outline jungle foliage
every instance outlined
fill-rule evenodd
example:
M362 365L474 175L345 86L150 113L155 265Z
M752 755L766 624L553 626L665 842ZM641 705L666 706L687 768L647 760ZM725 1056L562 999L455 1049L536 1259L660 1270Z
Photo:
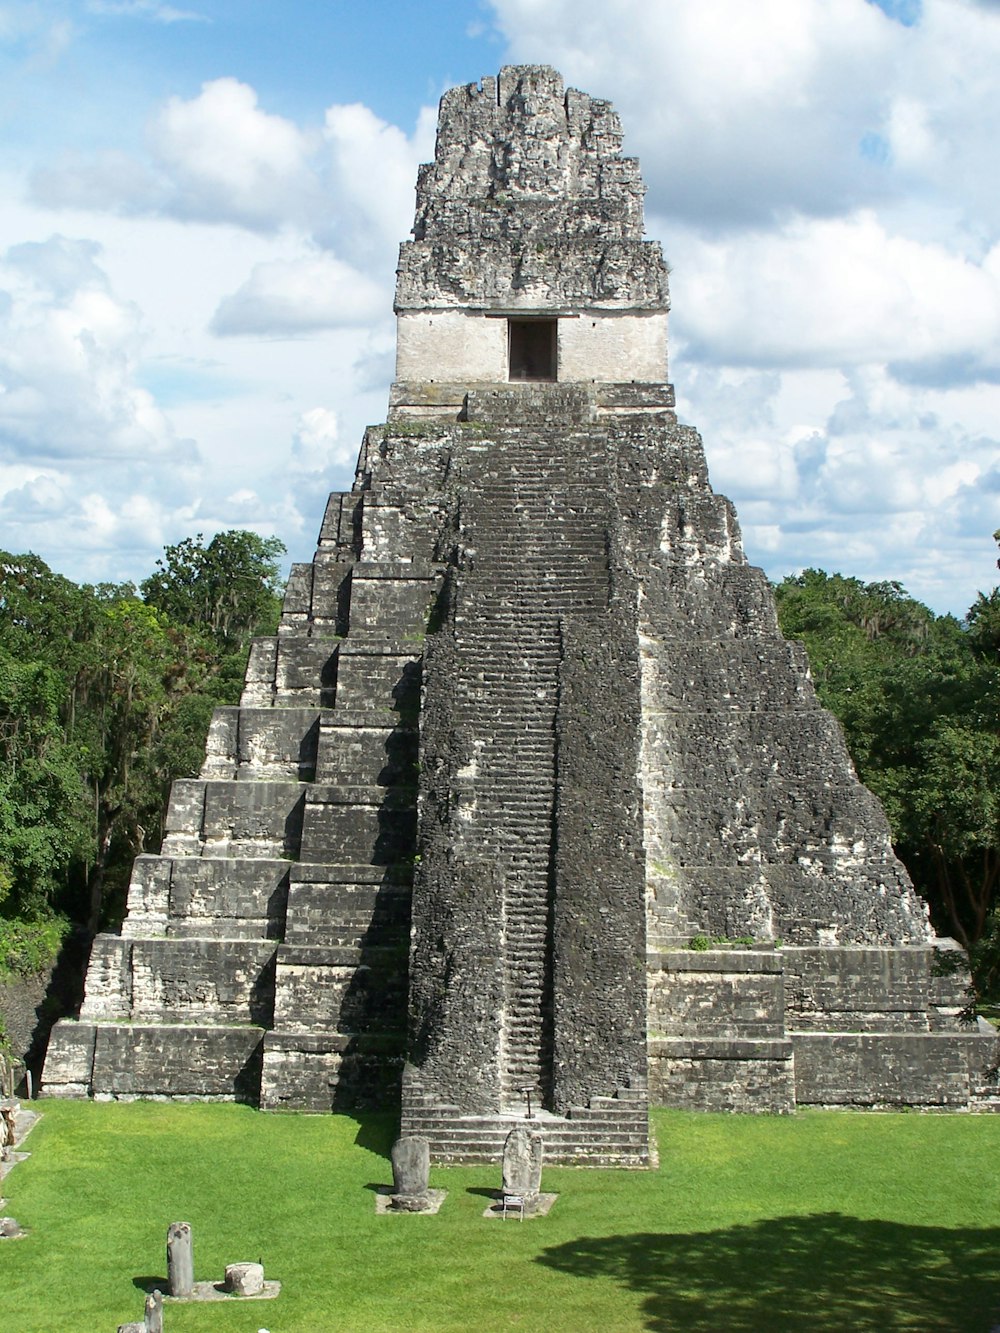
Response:
M0 918L26 923L62 915L94 929L120 919L131 861L138 852L158 850L166 798L173 778L198 773L213 707L238 701L251 635L273 632L280 609L279 561L283 544L248 532L225 532L205 544L201 535L167 547L153 574L141 584L78 585L54 572L38 556L0 553Z
M950 615L937 616L894 582L869 583L808 569L802 575L786 578L776 589L780 625L785 636L805 642L819 699L839 718L860 778L882 801L890 821L895 849L930 906L932 921L939 933L953 936L972 953L980 994L995 996L1000 987L1000 588L978 596L963 622Z

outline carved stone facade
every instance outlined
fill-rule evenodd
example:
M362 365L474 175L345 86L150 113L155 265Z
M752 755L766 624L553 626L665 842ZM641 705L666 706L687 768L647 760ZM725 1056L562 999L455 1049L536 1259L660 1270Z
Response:
M201 777L175 784L162 853L137 860L123 933L96 940L80 1020L56 1026L45 1068L45 1090L61 1095L246 1098L268 1108L395 1106L402 1090L402 1133L427 1138L436 1157L496 1156L531 1093L548 1161L648 1162L647 1101L714 1109L791 1110L798 1104L992 1107L996 1041L960 1023L964 973L950 942L934 940L922 905L892 853L884 813L856 778L836 722L818 706L801 648L781 639L767 580L746 562L732 505L711 490L698 433L677 423L666 373L667 273L658 246L643 238L641 177L609 104L569 90L548 67L514 67L443 98L435 160L419 172L414 239L402 246L397 291L398 359L387 424L367 431L352 492L330 496L314 562L293 568L278 637L254 644L241 707L217 712ZM754 938L754 948L690 950L697 935Z

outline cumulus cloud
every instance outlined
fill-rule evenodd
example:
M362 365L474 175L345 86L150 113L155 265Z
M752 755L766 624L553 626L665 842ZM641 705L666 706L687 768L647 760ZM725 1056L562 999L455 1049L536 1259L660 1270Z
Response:
M422 108L413 138L378 118L364 105L331 106L326 112L324 134L329 151L331 191L339 206L335 230L326 232L326 238L332 246L361 257L386 256L409 232L413 222L416 168L421 162L433 157L436 109Z
M167 216L184 220L231 224L266 234L293 229L337 253L383 264L412 224L415 167L433 152L434 112L424 108L412 136L384 121L362 104L329 107L322 128L305 127L261 108L255 89L229 76L205 83L196 98L170 97L149 125L149 159L111 148L88 156L68 155L34 173L31 187L34 200L49 207Z
M292 121L261 111L254 89L232 78L223 78L204 85L198 97L190 100L170 98L155 122L151 135L154 157L171 184L170 212L184 217L233 222L251 228L271 229L308 211L315 187L308 165L308 138Z
M847 373L727 371L701 366L688 379L681 407L703 430L713 484L736 500L749 553L776 578L812 564L869 578L899 578L913 594L938 607L963 611L974 597L968 571L978 559L988 580L990 535L995 525L999 438L967 428L968 403L901 384L883 367L866 366Z
M995 379L1000 371L1000 270L996 248L979 264L939 244L890 233L873 213L866 211L837 219L796 219L784 227L723 238L675 232L677 325L688 345L688 356L713 363L783 366L852 366L873 362L892 362L908 379L940 381L943 366L953 379Z
M234 293L224 298L217 308L210 327L218 335L292 336L319 330L364 325L382 318L391 307L391 293L350 266L328 254L321 253L295 260L278 260L256 265L245 283Z
M231 77L207 82L194 98L171 97L149 124L147 157L109 147L87 156L66 155L32 174L32 200L45 207L174 219L181 222L236 227L271 240L286 250L289 237L297 241L298 254L258 262L241 285L218 302L211 326L215 333L286 337L373 321L391 307L390 285L397 246L412 224L416 167L433 153L434 112L425 107L411 136L359 104L328 107L322 127L303 126L263 109L253 88Z
M136 383L135 370L141 336L139 310L115 297L98 262L100 248L94 242L55 235L46 241L13 245L0 260L0 284L8 296L0 308L0 456L17 461L29 452L35 460L148 456L182 449L151 395Z
M353 465L357 452L357 442L346 441L341 438L337 414L327 407L315 407L301 414L293 439L290 462L294 472L309 476L328 475L334 468Z

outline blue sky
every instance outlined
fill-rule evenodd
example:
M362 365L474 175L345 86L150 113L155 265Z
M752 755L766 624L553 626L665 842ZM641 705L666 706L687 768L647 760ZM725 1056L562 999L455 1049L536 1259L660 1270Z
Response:
M615 102L648 184L647 225L672 263L671 370L682 416L703 431L714 486L736 500L749 556L774 578L811 564L868 579L895 578L937 609L961 613L995 578L992 532L1000 522L1000 201L996 192L1000 5L988 0L661 0L455 0L434 5L252 0L0 0L0 546L36 552L74 579L143 578L165 541L240 524L282 537L295 559L310 558L327 491L349 485L363 425L384 418L393 347L392 294L396 249L411 225L415 166L432 153L435 103L444 89L522 59L554 64L571 84Z

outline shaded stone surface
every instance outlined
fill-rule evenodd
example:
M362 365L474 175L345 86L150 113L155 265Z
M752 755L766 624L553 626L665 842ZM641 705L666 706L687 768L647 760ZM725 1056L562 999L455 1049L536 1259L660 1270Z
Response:
M144 1311L144 1327L148 1333L163 1333L163 1296L158 1290L146 1295Z
M423 1196L396 1196L390 1186L379 1186L375 1193L375 1213L381 1216L390 1214L411 1215L433 1215L438 1213L447 1197L448 1191L441 1189L429 1189Z
M399 1138L393 1145L391 1156L393 1175L393 1208L403 1211L421 1211L426 1205L429 1187L430 1147L427 1139L417 1136Z
M165 1303L169 1304L176 1301L186 1303L190 1302L243 1301L257 1301L276 1299L281 1293L281 1282L265 1279L263 1287L260 1291L247 1295L239 1295L227 1289L225 1281L195 1281L189 1294L181 1298L175 1298L169 1295L164 1296Z

